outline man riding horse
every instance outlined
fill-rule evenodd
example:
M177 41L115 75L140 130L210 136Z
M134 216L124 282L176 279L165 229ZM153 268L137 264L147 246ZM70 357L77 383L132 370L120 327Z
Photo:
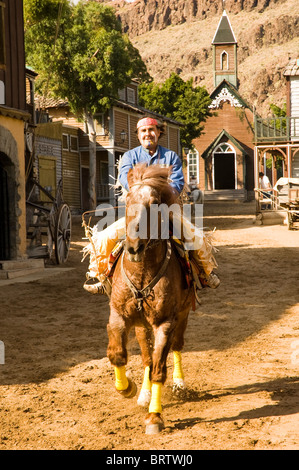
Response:
M176 190L178 197L184 188L184 179L181 161L178 155L174 152L158 144L159 138L164 134L164 126L154 118L148 117L144 117L137 122L137 133L139 141L141 145L125 153L122 158L119 173L119 181L125 190L129 190L127 178L128 172L138 163L145 163L148 165L161 164L172 168L171 177L171 186ZM95 232L93 236L92 246L86 247L85 251L90 254L90 261L89 270L84 288L91 293L99 293L103 294L109 291L109 283L106 274L109 257L118 240L125 236L125 220L122 218L100 232ZM217 265L212 254L212 246L208 242L206 237L202 234L201 239L200 248L195 250L189 251L189 256L195 263L198 269L198 276L200 280L200 287L218 288L220 280L213 270Z

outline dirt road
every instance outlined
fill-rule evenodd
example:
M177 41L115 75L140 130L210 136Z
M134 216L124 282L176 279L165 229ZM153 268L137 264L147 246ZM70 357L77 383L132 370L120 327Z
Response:
M299 262L299 232L288 231L286 226L255 226L250 210L213 211L212 207L206 212L205 225L216 229L215 238L221 285L216 291L205 290L197 310L191 313L183 356L184 371L188 389L183 397L173 397L171 390L172 361L169 357L169 375L163 394L165 429L157 436L144 435L144 410L136 405L136 399L126 400L115 394L113 370L106 357L107 338L106 329L110 307L105 297L88 295L82 288L88 261L81 263L84 234L79 219L75 217L71 250L68 263L60 268L50 266L54 274L37 280L6 285L0 282L1 309L0 320L0 340L5 344L5 364L0 365L0 449L110 449L114 450L211 449L298 449L299 445ZM138 345L132 336L129 347L130 355L128 370L140 387L142 379L142 369Z

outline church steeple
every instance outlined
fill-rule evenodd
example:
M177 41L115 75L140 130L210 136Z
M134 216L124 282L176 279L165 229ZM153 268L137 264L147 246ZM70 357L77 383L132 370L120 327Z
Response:
M236 87L238 83L237 76L237 41L233 31L228 17L225 10L224 10L213 39L212 41L213 51L213 62L214 86L216 87L225 79Z

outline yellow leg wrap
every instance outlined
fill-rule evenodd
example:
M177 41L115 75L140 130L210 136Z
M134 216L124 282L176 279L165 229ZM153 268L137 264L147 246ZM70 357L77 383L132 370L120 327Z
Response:
M149 407L149 412L152 413L162 413L161 397L162 389L162 383L152 383L152 392L151 401Z
M144 372L144 377L142 385L142 390L151 390L150 372L150 367L148 366L146 366Z
M184 376L182 368L182 364L181 353L178 351L173 351L174 367L173 375L173 379L184 379Z
M125 366L120 366L122 367L114 367L115 375L115 386L117 390L125 390L128 388L129 384L128 380L126 376L126 370Z

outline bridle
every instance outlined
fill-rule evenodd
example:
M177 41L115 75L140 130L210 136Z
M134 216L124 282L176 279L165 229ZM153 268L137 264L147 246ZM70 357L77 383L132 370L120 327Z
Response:
M121 273L124 280L127 285L131 291L133 295L137 301L137 310L142 312L143 306L143 301L147 298L154 295L153 290L155 286L165 273L167 267L171 256L172 250L171 242L167 238L167 247L164 259L162 264L156 276L152 279L150 283L142 289L138 289L134 284L129 278L124 269L124 260L125 250L123 251L121 259ZM154 240L149 239L145 247L145 250L150 247L154 246L159 240L152 241ZM147 185L146 181L133 183L130 187L130 189L135 186L143 186Z
M127 275L124 269L123 261L124 259L125 251L123 251L121 259L121 273L123 278L127 285L130 289L133 295L137 301L137 310L141 311L143 307L143 301L148 297L153 295L153 289L154 287L162 277L164 274L168 265L171 256L172 250L171 243L169 239L167 241L167 248L163 262L158 272L148 285L142 289L137 289L137 288Z

